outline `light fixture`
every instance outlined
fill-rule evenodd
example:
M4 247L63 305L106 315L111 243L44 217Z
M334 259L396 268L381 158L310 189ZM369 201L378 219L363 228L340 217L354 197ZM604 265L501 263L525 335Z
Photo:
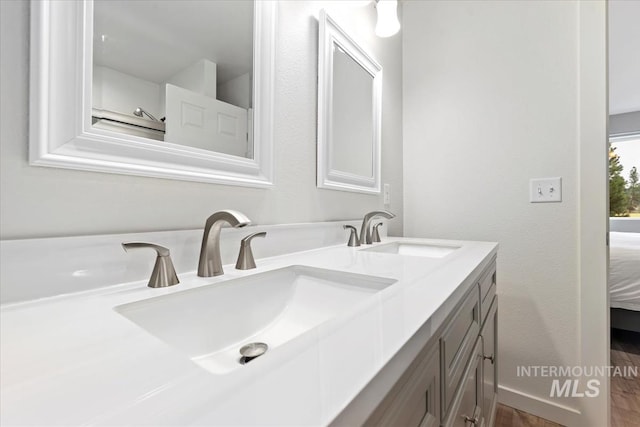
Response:
M397 14L397 0L376 0L377 18L377 23L375 29L376 35L380 37L389 37L397 33L400 28L400 23Z
M160 121L141 107L137 107L133 112L134 115L138 117L143 117L143 115L144 115L148 116L151 120L156 121Z

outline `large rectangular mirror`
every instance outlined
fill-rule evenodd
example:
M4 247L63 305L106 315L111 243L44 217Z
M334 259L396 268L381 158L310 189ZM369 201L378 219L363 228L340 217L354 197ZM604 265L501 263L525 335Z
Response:
M320 14L318 108L318 166L317 186L321 188L370 193L380 193L380 130L382 69L380 65L345 33L323 10Z
M149 176L165 178L264 187L272 184L272 110L276 2L245 0L212 1L178 0L103 0L47 1L33 0L32 5L32 65L30 162L37 165Z

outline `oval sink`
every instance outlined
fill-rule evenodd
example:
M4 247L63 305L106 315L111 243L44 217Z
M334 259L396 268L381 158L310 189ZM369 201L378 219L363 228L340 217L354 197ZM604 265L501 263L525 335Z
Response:
M115 307L116 311L162 341L184 353L201 366L214 373L222 374L241 367L239 350L246 344L253 342L266 343L270 349L280 346L334 317L379 291L396 282L396 280L301 266L292 266L285 268L227 281Z
M443 258L461 247L455 246L435 245L427 244L391 242L390 243L361 250L365 251L376 252L412 256L435 258Z

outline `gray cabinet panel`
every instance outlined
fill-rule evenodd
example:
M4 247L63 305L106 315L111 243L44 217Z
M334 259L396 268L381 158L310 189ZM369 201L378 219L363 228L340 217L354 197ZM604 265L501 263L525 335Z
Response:
M483 389L482 408L487 426L493 426L497 401L497 313L498 301L496 296L492 304L481 332L482 343L483 347L483 382L482 387Z
M439 425L440 415L439 409L440 401L439 389L440 379L440 369L438 348L437 345L425 349L403 376L372 415L364 425L371 426L408 427L434 427Z
M445 329L440 340L441 359L443 374L443 387L442 414L447 412L462 376L470 354L477 339L480 327L479 296L478 287L473 287L466 297L453 319Z
M469 427L473 426L480 427L482 420L482 409L481 405L482 385L482 341L478 339L468 362L465 368L463 377L459 389L454 398L451 405L451 409L443 424L446 427Z
M479 282L480 286L481 296L481 300L484 300L486 297L488 292L492 286L496 284L496 266L494 262L490 267L485 270ZM491 302L491 300L488 301Z
M347 424L348 416L336 419L331 425L352 425L360 423L366 416L365 426L416 427L491 427L494 423L497 399L497 324L496 265L495 260L475 280L473 285L460 300L453 311L434 334L429 331L424 340L413 341L414 349L407 368L403 367L398 381L390 381L379 374L380 382L393 385L388 392L373 391L378 403L367 418L369 410L355 423ZM359 399L366 399L366 390L359 394ZM398 378L394 372L392 378Z

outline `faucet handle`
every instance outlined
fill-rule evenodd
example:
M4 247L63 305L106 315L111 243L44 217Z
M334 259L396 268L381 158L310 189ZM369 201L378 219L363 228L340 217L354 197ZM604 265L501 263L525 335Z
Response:
M381 242L380 234L379 233L378 229L383 223L381 222L376 224L375 224L373 228L372 238L372 242L375 243Z
M145 248L155 249L157 256L156 261L148 283L148 287L155 288L166 287L175 285L179 283L179 280L172 262L169 249L159 245L141 242L130 242L126 243L122 243L122 247L126 252L130 249Z
M360 242L357 234L357 230L354 226L348 225L343 225L343 227L346 231L346 229L350 230L350 236L347 245L350 247L355 247L360 246Z
M267 233L265 232L257 232L244 237L241 241L240 250L236 265L236 269L242 270L246 270L256 268L255 260L252 252L251 245L251 240L256 237L265 237Z

